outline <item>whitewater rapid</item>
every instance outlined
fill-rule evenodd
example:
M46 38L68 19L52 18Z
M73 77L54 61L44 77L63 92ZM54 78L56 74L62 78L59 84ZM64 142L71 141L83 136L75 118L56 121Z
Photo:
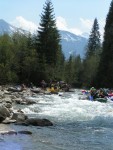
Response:
M80 101L80 97L83 96L81 90L75 89L74 92L65 93L60 93L60 95L45 95L37 94L32 97L25 97L29 99L34 100L38 103L37 104L29 105L18 105L22 110L26 114L31 117L44 118L48 119L53 122L53 126L49 127L24 126L8 125L9 126L16 131L23 130L27 130L33 133L30 135L12 135L0 136L0 150L44 150L42 149L49 150L105 150L113 150L113 144L112 140L113 134L113 101L108 100L107 104L96 101L92 101L85 99Z
M23 109L23 111L27 114L37 114L38 116L48 118L52 120L57 123L57 122L61 122L65 123L68 122L85 121L97 119L97 120L103 118L108 118L108 122L110 118L113 118L113 102L111 101L106 102L108 103L103 103L96 101L84 100L80 100L79 98L82 94L81 90L74 89L76 90L74 92L66 93L62 93L62 95L61 96L52 94L53 95L37 95L34 99L39 102L38 103L31 106L29 106Z

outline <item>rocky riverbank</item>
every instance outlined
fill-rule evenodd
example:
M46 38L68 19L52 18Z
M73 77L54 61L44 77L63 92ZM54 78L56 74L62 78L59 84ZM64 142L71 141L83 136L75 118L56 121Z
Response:
M22 90L9 86L0 86L0 125L3 126L3 124L12 124L12 123L16 125L21 125L30 126L28 125L37 126L52 126L53 124L52 122L47 119L34 118L30 118L25 114L24 113L21 109L17 109L15 108L19 108L15 106L20 105L31 105L39 102L35 101L35 100L28 98L31 97L36 94L29 88L24 89ZM1 134L17 134L17 132L15 131L10 130L10 128L7 132L7 129L3 131L0 131ZM21 131L18 133L25 134L30 134L30 132L26 131ZM42 93L43 95L43 92Z

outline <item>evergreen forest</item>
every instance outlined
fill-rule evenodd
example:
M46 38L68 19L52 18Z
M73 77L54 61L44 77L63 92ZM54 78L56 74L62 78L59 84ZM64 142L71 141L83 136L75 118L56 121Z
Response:
M65 59L65 57L62 51L61 38L58 30L56 26L56 22L55 18L54 9L51 0L47 0L44 5L43 10L40 16L40 22L39 27L34 35L29 33L24 34L17 31L11 35L7 34L6 33L0 36L0 85L9 84L19 84L23 83L27 84L31 82L38 87L43 79L47 82L50 82L50 80L55 80L60 81L62 80L75 87L79 88L84 87L88 88L92 86L99 87L109 88L113 88L113 28L113 0L111 2L109 10L107 15L105 24L103 41L101 41L101 36L99 30L99 26L98 19L95 17L93 25L91 29L87 45L85 48L85 55L83 59L78 55L74 56L70 55L69 59Z

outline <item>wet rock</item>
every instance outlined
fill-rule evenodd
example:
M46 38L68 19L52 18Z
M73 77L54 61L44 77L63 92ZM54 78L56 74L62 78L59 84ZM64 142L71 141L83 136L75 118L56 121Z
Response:
M30 126L24 122L16 122L15 125L19 125L26 126Z
M6 117L10 117L10 111L8 110L9 109L4 106L5 105L0 105L0 121L1 123L4 119L5 120Z
M12 100L16 99L16 96L14 95L10 95L10 97Z
M9 103L4 103L4 106L9 109L10 108L12 108L12 105Z
M15 122L23 122L27 119L29 118L23 113L19 112L16 113L13 113L12 118L10 119L15 120L17 121Z
M28 118L25 122L25 124L29 125L38 126L43 126L41 127L46 126L53 126L53 123L47 119L43 119L33 118Z
M28 99L16 99L15 101L17 104L26 105L36 104L36 102L32 100Z
M8 103L12 104L12 101L10 97L6 97L3 101L6 103Z
M5 121L5 117L4 116L0 114L0 122L1 124L4 119Z
M22 99L21 98L17 98L16 100L15 98L15 103L17 104L21 104L22 103Z
M27 105L36 104L36 102L32 100L26 100L26 103Z
M9 118L7 118L1 122L4 124L7 124L14 123L17 121L13 119L13 120Z
M25 113L20 109L18 109L17 112L21 113Z
M17 132L13 130L9 131L0 131L0 134L4 135L8 135L17 134Z
M30 131L18 131L19 134L27 134L31 135L33 133Z

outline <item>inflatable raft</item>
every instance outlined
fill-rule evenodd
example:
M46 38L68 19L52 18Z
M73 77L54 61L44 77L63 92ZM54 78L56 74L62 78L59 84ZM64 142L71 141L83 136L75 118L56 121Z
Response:
M108 102L107 101L107 98L98 98L94 99L94 101L98 101L104 103Z

